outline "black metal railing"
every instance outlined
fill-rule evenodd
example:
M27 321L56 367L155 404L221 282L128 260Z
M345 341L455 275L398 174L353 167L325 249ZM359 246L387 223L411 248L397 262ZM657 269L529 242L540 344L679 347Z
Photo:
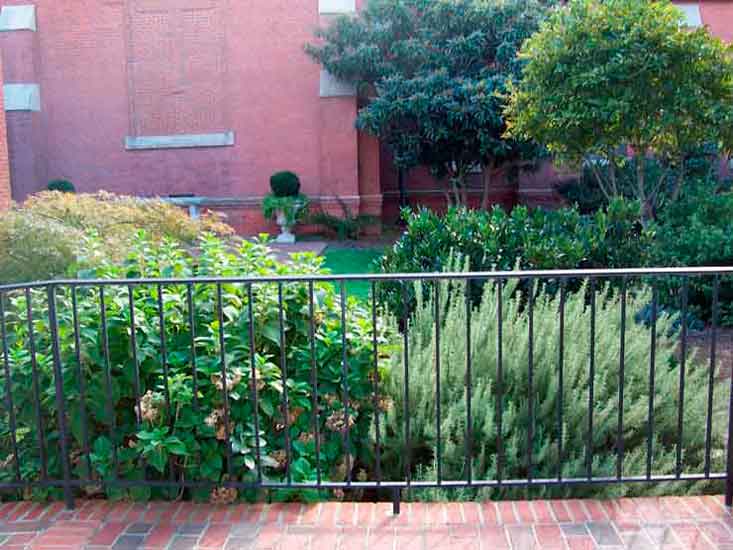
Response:
M722 283L733 277L733 267L604 270L175 279L67 280L0 286L0 334L2 341L0 432L0 490L14 495L36 489L62 495L69 507L84 488L170 490L211 488L387 491L398 513L402 489L466 489L558 488L599 484L725 482L726 505L733 500L733 378L725 381L718 358ZM428 345L434 418L431 475L418 470L412 422L417 421L414 367L414 325L411 314L428 300L435 320ZM690 351L689 299L691 284L703 282L712 307L702 361ZM627 391L642 384L648 396L644 417L634 410L635 439L646 440L628 452ZM445 423L447 383L461 379L461 434ZM626 338L643 325L648 344L644 379L627 370L630 352L638 359L641 345ZM582 295L585 333L567 335L568 302ZM535 310L549 303L557 314L553 331L536 334ZM492 414L491 456L478 457L478 447L486 444L476 422ZM463 335L445 334L449 307L463 310ZM597 349L600 332L618 337L614 368L609 369L608 350ZM598 310L618 305L619 327L597 326ZM685 393L691 375L699 386L704 367L704 403L691 403ZM493 322L487 324L478 287L493 291ZM596 442L599 426L611 416L615 430L604 449ZM477 354L491 354L490 391L478 371ZM348 300L353 283L367 284L370 298L357 303ZM649 315L642 319L628 307L647 291ZM569 433L569 409L583 411L581 434ZM554 359L537 356L538 338L552 339ZM446 464L447 445L463 448L462 465ZM566 356L569 338L583 341L583 358ZM670 334L657 329L662 317L679 319ZM661 294L677 299L674 314L660 307ZM660 445L670 452L662 472L655 469ZM598 394L613 385L611 406L599 404ZM676 365L660 364L659 340L667 341L666 357ZM445 344L465 350L457 359L442 354ZM399 408L383 407L388 383ZM402 472L398 476L385 453L396 451ZM687 408L693 408L704 425L686 423ZM550 406L538 396L550 384L554 396ZM506 362L520 358L524 367L509 374ZM584 364L569 380L566 372L570 361ZM314 458L307 464L296 459L306 446ZM566 449L573 436L585 441L580 449ZM526 347L516 345L517 332L526 330ZM659 435L660 417L675 429ZM279 403L262 402L268 391L278 396ZM552 449L538 449L538 437L545 437ZM668 370L673 368L677 387L669 388ZM508 427L508 414L527 425ZM264 372L271 372L270 389L265 387ZM715 399L725 385L725 403ZM207 429L207 444L197 439Z

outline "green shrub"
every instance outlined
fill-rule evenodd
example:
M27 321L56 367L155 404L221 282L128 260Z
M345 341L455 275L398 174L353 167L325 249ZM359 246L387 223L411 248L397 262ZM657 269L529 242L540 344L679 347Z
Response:
M262 208L263 214L266 219L271 219L275 217L278 212L282 212L284 216L286 224L292 226L306 218L310 202L306 195L284 196L279 196L272 194L268 194L263 198Z
M557 188L559 192L569 204L577 205L580 211L585 214L592 214L599 210L607 208L610 200L605 197L594 172L595 167L600 174L608 171L607 165L601 160L587 159L579 177L566 181ZM675 187L680 176L679 170L663 166L655 158L645 158L645 172L649 181L659 182L662 188L651 207L658 216L672 200ZM683 188L694 184L695 180L702 178L710 178L717 175L719 160L718 152L712 147L708 147L686 157ZM633 200L637 192L637 171L635 158L624 158L623 162L619 161L615 172L617 192L627 200Z
M124 257L136 233L142 229L154 240L169 238L192 245L203 232L212 231L222 235L232 234L232 229L215 217L206 216L194 221L182 209L161 200L119 196L102 192L94 194L75 194L56 192L44 192L30 197L22 204L16 205L0 218L0 283L39 280L74 275L79 264L94 264L97 260L89 256L89 248L94 248L97 254L118 260ZM89 239L103 241L104 247L94 247L87 243Z
M680 199L663 210L656 231L655 263L662 266L733 266L733 193L716 188L709 180L698 180L687 185ZM713 287L711 278L689 278L690 288L689 299L690 311L705 321L710 321L712 316ZM722 276L720 291L721 322L729 326L733 325L733 278ZM672 280L663 285L663 302L679 307L678 289L681 282Z
M8 283L46 279L66 274L75 267L80 250L84 248L85 234L76 228L70 227L56 220L40 216L30 215L15 208L2 214L0 223L0 283Z
M374 216L362 214L358 214L354 215L346 202L339 197L335 197L342 211L342 216L336 216L324 211L320 211L311 215L308 220L311 223L322 226L334 233L339 240L358 240L364 228L374 224L380 223L380 219Z
M286 446L284 391L288 393L292 453L290 469L294 482L314 482L319 467L325 480L343 480L350 466L354 477L373 460L368 442L373 410L373 378L372 323L369 311L352 300L346 306L346 328L341 324L341 302L331 284L315 284L314 332L318 383L320 458L316 460L313 405L308 286L300 283L283 284L284 340L280 335L277 284L253 285L253 326L249 321L248 288L243 284L222 284L223 326L218 321L216 284L194 283L191 288L194 307L195 357L192 353L186 284L136 285L131 289L134 305L137 366L134 359L130 329L129 290L125 285L105 288L106 336L102 331L99 288L78 287L77 291L81 346L75 350L70 290L58 288L60 349L65 388L64 395L72 434L70 442L74 476L86 478L91 464L92 478L101 482L113 476L115 455L119 462L118 475L121 480L180 480L218 483L229 480L255 481L256 436L259 436L264 479L274 482L285 480ZM41 406L41 418L36 419L29 382L33 368L29 354L25 296L11 292L6 303L10 364L23 480L33 481L40 479L37 419L45 430L49 475L59 477L58 433L45 291L32 292ZM136 239L124 265L102 262L92 276L107 278L130 277L183 277L200 276L265 276L321 273L321 260L311 254L294 255L293 265L278 263L264 244L245 242L234 253L227 242L205 235L197 257L169 240L158 242L142 237ZM107 489L108 496L144 499L172 496L161 489ZM229 399L230 439L232 450L231 478L226 461L226 428L223 416L223 389L226 383ZM8 415L0 414L0 458L10 456ZM0 481L12 481L14 470L12 458L0 472ZM223 383L220 338L223 333L228 380ZM255 431L252 389L257 387L259 434ZM135 369L140 375L139 423L135 391ZM199 489L186 494L195 498L209 498L209 490ZM157 300L162 300L165 326L161 332ZM88 431L90 454L84 452L83 425ZM281 351L286 355L287 381L280 367ZM345 408L341 393L348 385L349 406ZM343 426L351 423L349 442L345 444ZM342 359L347 356L348 382L344 381ZM86 400L80 400L80 381L86 385ZM253 351L256 375L253 380L249 353ZM276 498L297 498L293 493L278 492ZM380 340L387 338L386 327L379 324ZM249 330L254 330L254 350L250 349ZM342 330L346 330L346 351L342 347ZM105 341L108 345L109 363L105 357ZM0 387L8 383L0 373ZM252 491L242 497L255 498Z
M529 420L528 395L534 403L533 478L556 478L561 461L563 477L586 477L587 410L589 377L590 315L585 292L567 293L563 363L564 385L561 393L558 382L559 340L559 299L539 289L534 307L533 382L531 393L528 384L528 357L529 349L527 295L518 291L514 280L503 289L503 385L502 398L503 479L526 479L528 472L526 458ZM411 461L414 479L436 480L437 441L436 418L436 321L434 299L423 300L419 282L416 289L417 307L409 325L409 386L410 446L405 445L404 371L400 357L394 359L387 390L393 403L385 421L383 464L388 479L402 479L407 458ZM466 479L465 447L466 437L466 330L465 283L454 283L450 288L444 283L440 288L440 417L443 477L444 481ZM497 479L497 293L495 285L488 285L478 306L471 308L471 371L472 443L470 450L473 479ZM597 291L597 306L592 447L594 476L615 476L618 403L621 312L618 293L605 285ZM650 328L633 322L633 315L647 303L651 295L646 289L629 292L627 307L623 414L624 476L645 475L647 453L650 346ZM654 404L653 474L672 474L675 470L680 367L676 336L669 335L674 318L665 315L659 319ZM682 464L684 473L703 472L708 372L706 366L687 357ZM712 441L713 471L724 471L726 413L724 384L716 386ZM616 495L675 491L672 485L653 488L632 484L537 490L531 494ZM530 494L522 490L487 490L415 493L416 498L435 498L439 496L497 498ZM558 453L558 396L562 395L562 456Z
M69 193L75 193L76 189L73 183L67 180L61 179L57 179L49 182L46 188L50 191L55 191Z
M402 236L381 260L380 269L387 273L410 272L443 272L454 254L464 258L470 270L481 271L522 269L607 268L644 266L651 251L652 232L643 229L640 223L640 205L618 199L613 201L605 211L600 211L591 216L583 216L573 207L550 211L516 206L509 214L498 206L489 211L458 209L450 209L443 215L424 208L416 212L405 211L404 218L407 225ZM402 295L396 285L385 285L383 291L393 312L401 314Z
M270 186L273 194L278 197L286 197L297 196L300 191L300 182L299 178L295 173L288 171L281 171L272 175L270 179Z

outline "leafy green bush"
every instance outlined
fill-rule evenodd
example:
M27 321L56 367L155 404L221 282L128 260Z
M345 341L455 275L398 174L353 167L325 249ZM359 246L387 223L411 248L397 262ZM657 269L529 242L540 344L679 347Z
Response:
M350 208L342 198L335 197L342 211L342 216L339 217L324 211L320 211L310 215L308 221L311 223L322 226L336 234L338 240L358 240L364 228L380 222L379 218L371 215L359 214L354 215Z
M299 178L295 173L288 171L282 171L271 175L270 184L272 192L276 197L290 197L297 196L300 191L300 182Z
M534 479L556 477L561 462L563 477L585 477L588 424L588 400L591 314L586 299L588 288L567 295L563 360L564 386L559 388L559 299L539 289L534 306L533 371L532 391L528 383L529 345L527 295L517 290L517 281L509 281L503 291L503 389L499 395L497 379L497 287L487 284L480 304L471 309L471 372L472 442L470 452L473 479L497 479L497 398L502 402L503 479L524 479L528 476L527 449L529 418L528 396L532 397L534 409L532 457ZM436 480L437 442L436 415L436 318L433 298L424 301L419 282L416 287L417 307L409 325L409 402L405 408L404 393L405 378L401 358L395 357L387 389L393 405L385 420L383 463L388 479L401 479L409 458L415 479ZM440 421L442 471L444 481L466 479L465 451L467 418L465 282L440 286ZM593 476L616 476L621 307L618 293L605 285L597 291L593 425L592 434ZM629 292L627 304L623 414L623 471L625 476L646 474L651 329L632 320L635 313L650 301L648 290ZM653 474L658 475L675 473L680 366L677 337L669 330L676 319L665 315L659 319L654 398ZM685 383L682 471L701 473L704 460L708 369L688 356ZM725 447L725 384L716 385L712 440L712 471L724 471ZM671 486L652 488L634 484L546 489L544 494L614 495L676 490ZM521 490L483 490L458 492L462 498L498 498L528 494ZM404 435L405 409L410 418L410 438L408 447ZM557 428L559 396L562 396L562 437ZM441 492L415 492L416 498L436 498Z
M687 185L680 199L663 210L656 231L655 263L664 266L729 266L733 264L733 193L716 188L709 180L698 180ZM711 278L689 278L690 290L689 297L690 311L704 320L710 321L712 314L713 288ZM721 323L733 326L733 279L722 276L720 291ZM680 286L680 281L668 281L664 286L663 301L680 307L675 289Z
M683 174L677 167L672 169L664 166L655 158L644 158L645 171L650 181L658 182L661 188L651 205L655 214L659 215L666 206L676 200L674 193L680 177L685 177L680 189L698 185L694 182L706 177L712 182L717 175L719 162L719 153L712 147L707 147L694 154L686 155ZM608 171L607 162L596 158L585 160L580 176L575 179L570 179L559 186L558 191L570 204L577 205L582 214L592 214L599 210L607 208L610 201L604 194L598 182L598 173ZM633 200L637 192L637 177L636 158L619 157L616 161L615 184L618 194L628 200Z
M115 259L124 257L136 233L142 229L154 240L169 238L192 245L202 233L209 231L226 236L234 231L215 217L206 216L194 221L181 209L161 200L119 196L102 192L94 194L75 194L56 192L44 192L33 196L4 214L0 220L0 280L4 283L46 279L75 274L78 264L94 264L97 260L89 257L89 248L94 248L99 254ZM105 246L91 247L89 239L102 241Z
M50 191L54 191L70 193L75 193L75 187L71 181L61 179L57 179L49 182L46 188Z
M57 291L61 359L64 377L64 397L71 429L70 444L74 475L100 481L111 479L115 471L121 480L183 480L190 482L256 481L256 448L259 441L264 478L272 482L286 479L287 437L291 442L290 472L295 482L315 481L319 467L324 480L341 480L373 463L368 443L373 411L373 360L371 315L356 300L346 303L346 327L341 324L341 301L330 284L314 284L314 316L310 318L307 283L282 284L283 339L280 332L277 284L253 284L253 324L249 324L249 290L245 284L221 284L222 325L218 318L216 284L195 283L191 285L194 313L188 309L187 285L173 284L106 287L103 299L107 334L103 333L101 297L98 287L77 287L81 343L75 349L71 295L66 287ZM39 425L45 431L48 475L59 477L58 432L45 291L32 291L38 387L28 388L34 368L30 357L25 296L11 292L5 301L12 389L18 430L21 474L24 481L39 480L42 468L38 447ZM92 275L104 278L133 277L264 276L320 273L322 260L311 254L294 255L293 265L278 263L264 244L245 242L234 253L227 242L205 235L197 257L169 239L159 242L142 237L136 239L124 265L102 262ZM8 414L0 413L0 456L7 467L0 469L0 481L11 481L15 471L10 449ZM108 496L145 499L166 496L165 491L147 488L107 489ZM316 457L312 379L313 351L317 365L320 456ZM229 438L233 460L227 465L224 387L229 397ZM217 498L217 491L192 490L194 498ZM36 389L40 397L40 418L35 415L33 396ZM135 316L134 346L131 331L130 292ZM257 393L259 432L255 428L254 389ZM310 322L314 322L315 348L310 349ZM226 380L222 377L222 341L225 348ZM386 325L378 325L380 341L388 337ZM286 360L287 378L280 364L281 352ZM89 454L85 447L84 428L88 432ZM194 318L194 333L190 332L189 314ZM249 330L254 336L254 348L250 348ZM0 373L0 387L9 382ZM159 300L162 304L163 328L160 321ZM279 497L294 498L294 494L278 493ZM82 381L87 396L80 399ZM346 349L341 346L344 329ZM347 390L348 406L342 399Z
M307 215L310 200L305 195L285 196L278 196L274 194L269 194L264 197L262 205L263 214L266 219L272 219L281 211L283 214L286 225L291 226L304 219Z
M509 214L497 206L488 211L453 209L441 214L425 209L403 214L407 225L402 236L381 260L380 268L384 272L443 272L454 254L464 258L470 271L481 271L522 269L609 268L646 265L653 234L640 226L640 204L616 199L606 209L585 217L574 207L550 211L516 206ZM402 314L402 296L396 285L385 285L383 291L393 312Z
M65 274L73 269L77 262L77 258L85 242L85 236L82 231L67 226L57 220L27 214L14 209L3 213L0 224L0 283L9 283L45 279Z

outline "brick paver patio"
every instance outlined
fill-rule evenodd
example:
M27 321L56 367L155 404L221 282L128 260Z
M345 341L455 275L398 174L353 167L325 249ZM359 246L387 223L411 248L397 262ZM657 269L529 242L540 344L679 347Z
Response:
M723 505L722 496L626 499L608 501L586 500L419 504L403 504L401 516L392 516L389 503L327 503L312 505L287 504L255 505L240 504L223 507L185 502L138 504L119 502L81 501L75 511L66 511L61 504L10 503L0 504L0 549L50 549L126 550L142 548L175 550L194 549L274 549L319 550L342 549L396 550L443 549L457 550L480 549L657 549L733 549L733 518Z

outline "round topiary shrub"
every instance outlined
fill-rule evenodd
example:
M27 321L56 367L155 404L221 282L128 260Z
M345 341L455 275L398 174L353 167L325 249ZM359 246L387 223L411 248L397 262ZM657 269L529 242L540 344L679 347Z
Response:
M300 182L299 178L295 173L288 171L283 171L275 173L271 176L270 183L271 189L273 194L278 197L297 196L300 190Z
M67 180L61 179L56 179L50 181L47 186L48 191L57 191L67 193L76 193L75 187L73 183Z

